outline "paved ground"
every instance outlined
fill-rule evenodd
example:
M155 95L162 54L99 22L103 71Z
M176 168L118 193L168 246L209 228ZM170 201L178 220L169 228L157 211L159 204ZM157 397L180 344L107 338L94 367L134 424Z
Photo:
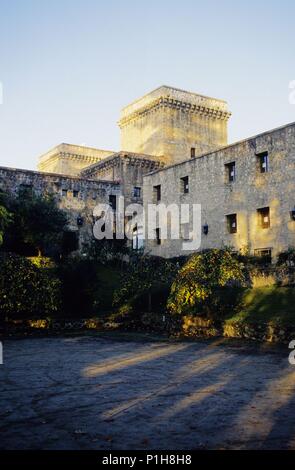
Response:
M178 342L143 340L132 337L92 336L22 339L4 341L4 365L0 365L0 449L169 449L232 448L236 449L255 448L295 448L295 366L288 365L288 347L280 350L220 341Z

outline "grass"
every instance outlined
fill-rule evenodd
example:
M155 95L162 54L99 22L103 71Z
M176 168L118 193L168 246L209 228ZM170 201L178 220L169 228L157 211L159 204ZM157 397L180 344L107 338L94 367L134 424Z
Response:
M270 287L263 287L248 289L243 293L242 300L242 306L236 314L229 316L226 320L227 323L237 322L254 323L271 323L275 324L295 326L295 287L282 287L272 286Z

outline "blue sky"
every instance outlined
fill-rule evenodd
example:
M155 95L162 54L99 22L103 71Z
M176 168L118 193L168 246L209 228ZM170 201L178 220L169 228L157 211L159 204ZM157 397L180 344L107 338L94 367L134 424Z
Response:
M164 84L227 100L233 114L229 126L229 143L295 120L295 106L289 103L289 82L295 79L295 3L291 1L242 1L154 0L143 1L125 0L0 0L0 81L3 85L3 102L0 106L0 165L35 169L38 156L59 143L66 142L119 150L119 131L117 124L120 108L149 91Z

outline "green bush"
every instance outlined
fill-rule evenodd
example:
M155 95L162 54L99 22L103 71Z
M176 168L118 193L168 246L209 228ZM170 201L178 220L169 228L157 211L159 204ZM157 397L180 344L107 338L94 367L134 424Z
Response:
M4 193L0 194L0 208L2 204L8 214L4 213L5 229L1 228L1 220L4 217L0 210L0 238L2 230L4 233L2 251L13 252L26 256L42 255L55 256L57 259L62 252L63 233L67 226L67 217L65 212L58 208L53 195L49 194L41 196L37 194L30 188L21 188L15 197ZM10 218L8 223L7 218L9 212Z
M62 310L65 316L87 317L98 314L102 315L106 312L110 311L112 307L114 290L118 287L119 277L119 272L115 267L102 265L96 260L84 257L77 256L63 260L59 265L57 272L59 278L61 282L62 302Z
M295 268L295 248L293 247L289 247L289 249L284 252L282 252L278 255L277 262L277 266L282 267L280 266L291 267Z
M125 267L126 268L121 280L120 287L116 291L114 297L114 306L117 308L126 303L133 306L134 310L149 311L157 311L162 308L166 310L166 302L168 297L167 290L170 291L171 284L179 268L179 263L170 260L166 260L162 258L143 255L134 256Z
M42 317L53 314L60 309L60 283L53 273L52 269L39 267L26 258L10 253L0 253L0 317L3 321L4 318L29 318L37 316Z
M192 314L203 315L209 317L220 317L230 310L237 308L241 294L241 288L245 283L244 267L230 249L219 250L214 249L192 255L185 264L179 271L173 283L167 305L169 311L173 314Z

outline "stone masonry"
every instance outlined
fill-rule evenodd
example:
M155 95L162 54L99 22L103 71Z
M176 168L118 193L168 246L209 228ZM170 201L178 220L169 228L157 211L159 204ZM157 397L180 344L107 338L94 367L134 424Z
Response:
M63 175L36 172L32 171L0 167L0 189L11 194L16 194L20 188L32 188L37 195L54 194L58 207L65 211L68 217L68 231L76 233L79 244L79 248L82 249L84 244L88 244L92 237L93 215L93 210L96 205L100 203L109 203L109 195L119 195L121 190L118 182L86 179L77 177L71 177Z
M63 143L50 150L39 158L38 166L38 170L44 172L64 174L74 176L78 176L81 170L93 164L98 162L112 154L114 152L84 146L80 146Z
M214 150L227 144L227 122L230 116L226 102L166 86L162 86L126 107L122 110L119 124L121 131L121 148L127 151L144 153L163 157L167 163L174 163L185 160L190 157L193 148L196 156Z
M231 246L236 250L250 250L251 254L260 254L262 249L271 250L271 255L275 256L280 252L295 244L295 223L293 211L295 203L294 191L295 187L295 123L228 146L216 151L154 172L144 178L144 201L146 210L149 203L155 202L154 193L156 185L161 187L161 199L157 202L167 205L175 203L179 206L183 204L201 204L202 228L201 249L227 246ZM180 226L180 240L146 240L146 249L153 254L165 257L172 257L190 253L182 250L182 245L188 238L187 233L192 230L192 217L189 227ZM236 215L236 225L230 234L229 220L232 215ZM187 192L184 191L183 178L187 178ZM265 225L261 224L261 215L267 219ZM266 161L266 167L261 167ZM205 226L208 233L204 233Z
M161 188L158 202L166 205L201 204L202 236L200 249L230 245L236 250L246 250L253 254L265 255L274 259L279 252L295 245L295 200L294 196L295 164L295 122L282 127L230 145L227 142L227 122L231 115L225 101L165 86L161 86L122 109L119 122L121 133L121 152L116 152L62 143L39 158L38 172L0 168L0 188L15 193L21 185L29 185L39 193L53 192L60 207L68 212L70 220L69 229L79 234L80 247L92 239L93 209L97 203L114 203L114 196L124 195L126 205L134 202L142 204L147 209L148 205L155 202L155 187ZM177 240L163 240L160 221L156 231L157 240L145 240L145 251L157 256L170 257L190 254L182 249L183 241L188 242L192 228L191 224L183 224L179 227L181 237ZM83 225L77 226L77 218L83 219Z

